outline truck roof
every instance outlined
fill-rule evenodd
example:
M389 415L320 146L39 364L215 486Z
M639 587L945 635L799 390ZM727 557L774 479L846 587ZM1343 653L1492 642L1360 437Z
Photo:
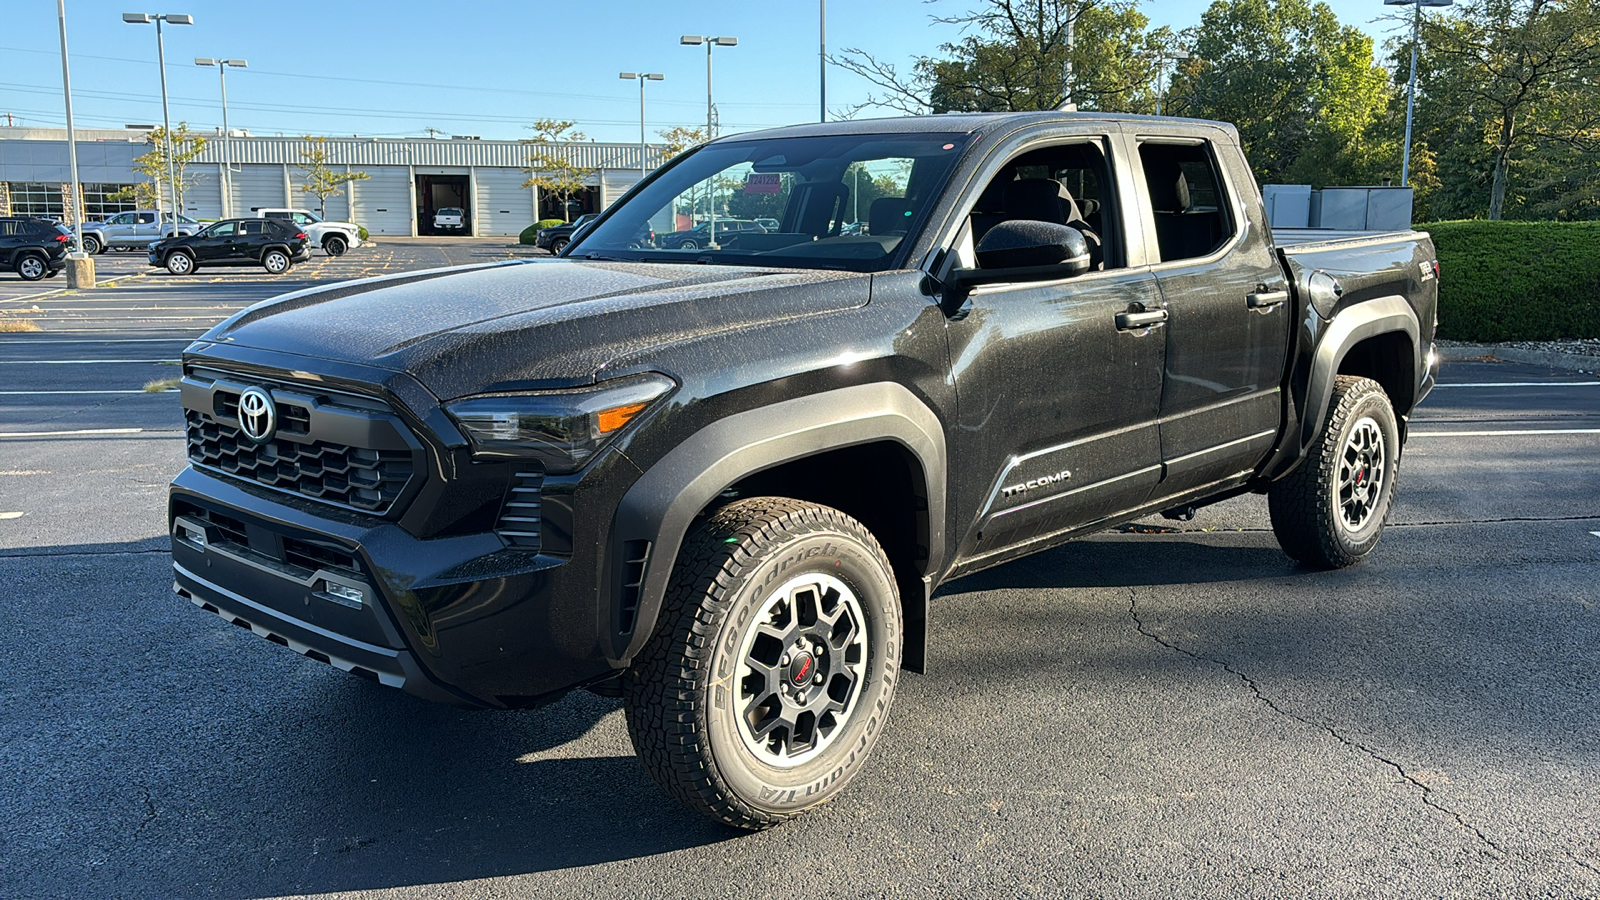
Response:
M1043 111L1039 112L952 113L922 116L868 119L795 125L722 137L714 142L732 142L753 139L840 135L928 133L987 133L1035 124L1076 124L1103 123L1107 125L1133 123L1157 127L1166 134L1220 130L1236 139L1237 132L1233 125L1221 121L1128 113Z

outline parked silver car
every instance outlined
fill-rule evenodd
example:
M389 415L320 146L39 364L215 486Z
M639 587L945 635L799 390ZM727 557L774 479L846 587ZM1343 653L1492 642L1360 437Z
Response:
M144 249L154 241L171 235L170 214L162 210L159 219L157 210L137 210L114 214L100 223L85 223L83 227L83 251L92 255L112 249ZM179 213L177 230L179 235L195 234L202 224Z

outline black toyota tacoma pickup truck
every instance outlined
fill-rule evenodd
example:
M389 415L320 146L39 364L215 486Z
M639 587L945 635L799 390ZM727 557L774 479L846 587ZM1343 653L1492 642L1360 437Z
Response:
M1408 416L1433 385L1437 267L1429 237L1411 231L1292 246L1271 231L1234 128L1223 123L1120 115L1044 113L944 116L803 126L724 138L677 157L615 204L556 259L502 262L382 277L287 294L225 320L184 352L181 389L190 465L173 481L169 509L177 594L295 652L427 699L490 709L539 706L579 686L624 698L630 735L649 773L685 804L738 827L766 828L837 794L859 770L884 727L901 671L923 669L932 593L948 580L1160 511L1174 516L1246 492L1265 494L1280 546L1307 566L1348 566L1374 549L1392 503ZM772 217L780 227L691 250L637 247L640 229L668 230L685 217ZM874 184L864 227L854 227L856 165Z

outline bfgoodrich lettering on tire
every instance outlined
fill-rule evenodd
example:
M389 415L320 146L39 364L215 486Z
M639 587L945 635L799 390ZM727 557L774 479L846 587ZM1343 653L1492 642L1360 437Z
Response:
M763 497L743 500L720 509L694 530L679 555L657 628L624 680L627 720L635 748L653 778L686 805L738 828L768 828L836 795L862 767L885 724L899 673L902 617L892 569L877 541L857 522L835 509L783 498Z
M1368 554L1379 540L1394 497L1400 453L1399 432L1392 406L1381 386L1370 379L1347 376L1337 376L1328 418L1300 467L1271 487L1268 503L1274 532L1286 554L1309 565L1331 568L1347 567Z

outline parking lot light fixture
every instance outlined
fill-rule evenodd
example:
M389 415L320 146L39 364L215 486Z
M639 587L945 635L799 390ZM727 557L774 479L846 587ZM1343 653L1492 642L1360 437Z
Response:
M715 122L712 95L712 51L714 46L737 47L738 41L737 37L721 36L708 36L684 35L679 42L685 45L697 45L702 43L706 46L707 64L707 119L706 140L710 142L715 136L714 130ZM715 192L713 186L708 186L708 217L709 223L707 237L708 246L712 249L717 249L716 229Z
M222 208L223 218L232 218L231 171L231 134L228 127L225 75L227 67L243 68L248 67L247 61L242 59L196 58L194 63L198 66L216 66L219 70L221 91L223 142Z
M70 255L75 258L88 258L83 249L82 223L84 216L83 194L79 176L72 102L66 26L66 16L64 0L58 0L58 14L61 50L68 150L73 207L73 227L76 245ZM93 287L93 279L91 274L88 286ZM69 270L69 279L76 273ZM92 264L88 263L89 270L92 274Z
M168 174L168 183L172 196L171 236L176 237L178 233L178 220L177 193L175 179L169 105L164 60L164 43L162 27L163 22L175 25L193 25L193 16L186 14L167 14L123 13L122 18L125 23L136 24L148 24L153 21L156 27L161 88L165 137L165 150ZM157 213L159 219L159 201Z
M645 99L644 86L646 81L663 81L665 76L659 73L636 72L624 72L619 74L620 79L628 80L637 79L639 83L640 107L640 164L641 180L646 174L646 161L647 151L645 113Z

